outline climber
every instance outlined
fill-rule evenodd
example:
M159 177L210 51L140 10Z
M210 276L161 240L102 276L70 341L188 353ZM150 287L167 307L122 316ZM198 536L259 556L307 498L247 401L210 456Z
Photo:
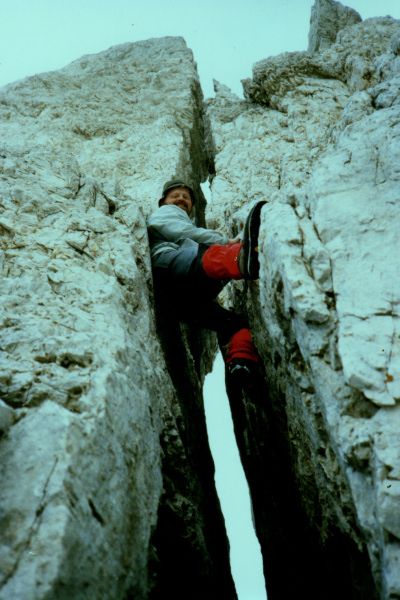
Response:
M258 278L259 267L257 249L261 209L265 202L260 202L254 206L246 222L243 243L239 239L229 240L217 231L195 226L190 217L195 200L194 190L182 179L175 179L165 183L159 203L159 208L149 217L148 226L156 299L166 310L168 315L174 314L179 321L194 324L202 328L216 331L219 343L227 368L228 374L237 377L250 374L260 361L245 317L221 306L215 299L229 280L246 279L250 280Z

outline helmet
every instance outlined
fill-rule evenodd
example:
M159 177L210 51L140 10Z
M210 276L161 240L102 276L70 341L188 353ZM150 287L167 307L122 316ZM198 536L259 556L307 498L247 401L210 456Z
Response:
M181 179L174 179L168 181L164 184L161 197L158 203L160 207L164 201L167 194L171 189L179 187L184 187L188 189L190 194L191 199L193 204L195 203L195 197L194 192L191 186L190 186L185 182Z

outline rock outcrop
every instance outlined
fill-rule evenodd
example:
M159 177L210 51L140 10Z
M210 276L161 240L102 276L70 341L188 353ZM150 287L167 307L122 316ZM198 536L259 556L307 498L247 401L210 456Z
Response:
M314 3L311 12L308 51L313 52L324 49L336 42L336 38L339 31L362 20L360 16L354 9L344 6L339 2L332 0L320 0Z
M214 340L175 328L173 359L167 367L156 330L145 216L155 207L163 182L178 172L191 180L198 193L201 220L202 199L199 184L207 173L207 160L203 149L202 98L192 54L181 38L164 38L116 47L98 55L84 57L58 72L42 74L8 86L0 92L0 267L1 271L0 480L0 596L3 600L50 598L99 599L165 597L206 597L213 593L235 595L229 568L227 543L213 479L213 464L208 450L200 386L209 364ZM179 359L180 385L174 380Z
M265 398L258 408L263 430L257 440L244 435L240 445L244 461L253 456L248 472L253 498L257 531L263 547L266 576L271 598L290 598L302 589L306 597L397 598L400 594L400 460L398 436L400 425L400 324L399 319L400 289L400 186L399 175L400 91L399 22L389 17L363 21L331 0L316 0L310 29L311 51L284 54L256 63L251 80L244 81L245 101L237 99L222 86L216 86L216 98L208 102L211 146L215 154L214 198L209 220L218 228L233 220L232 234L239 230L251 202L266 198L260 244L261 275L259 283L236 284L232 297L238 306L247 306L270 386L270 399ZM339 31L324 28L338 10L344 18L334 21Z

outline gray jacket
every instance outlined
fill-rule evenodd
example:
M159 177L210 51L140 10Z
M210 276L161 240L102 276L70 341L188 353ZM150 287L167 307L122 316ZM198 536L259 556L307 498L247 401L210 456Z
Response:
M217 231L212 230L195 226L186 212L178 206L172 205L162 205L152 214L148 220L148 230L150 245L151 255L153 266L162 267L167 267L172 260L183 250L194 258L197 254L198 247L199 243L212 244L223 244L227 243L228 239Z

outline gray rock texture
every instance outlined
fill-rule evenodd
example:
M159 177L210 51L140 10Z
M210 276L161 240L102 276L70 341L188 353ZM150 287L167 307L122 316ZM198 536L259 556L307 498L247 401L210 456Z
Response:
M241 229L250 204L261 199L269 201L263 212L260 246L261 275L259 283L236 284L231 296L238 306L247 306L270 386L270 397L258 406L263 440L273 439L276 447L264 448L264 457L255 458L261 447L249 434L241 442L242 457L254 455L252 470L248 469L259 536L262 541L267 578L272 598L291 597L302 585L306 596L318 597L397 598L400 594L400 494L398 433L400 426L400 312L400 191L399 168L400 99L398 46L400 23L390 17L369 19L364 22L334 1L316 1L312 15L311 52L286 53L254 64L253 78L244 82L246 101L241 101L217 84L216 98L208 102L211 144L215 155L215 175L212 181L213 200L208 218L217 227L233 222L229 235ZM331 15L342 14L334 33L330 30ZM274 509L282 514L280 523L265 513ZM293 581L285 583L283 574L294 570ZM288 542L279 550L279 542L286 534ZM267 498L275 494L275 503Z
M359 22L362 20L360 16L354 9L344 6L340 2L329 0L317 0L312 7L310 23L308 52L316 52L322 50L336 41L337 32L346 27Z
M119 46L98 55L83 57L61 71L41 74L3 88L0 93L0 344L1 350L0 401L0 598L26 600L42 598L148 598L150 593L185 593L181 565L201 594L222 588L234 595L228 563L227 544L213 482L213 467L207 447L201 404L201 382L207 367L212 341L204 338L202 358L179 327L174 333L185 352L180 367L189 380L191 413L200 412L195 428L187 426L184 392L173 385L156 332L145 216L155 207L163 182L178 172L190 179L197 190L207 170L202 140L202 98L192 54L181 38L165 38Z

